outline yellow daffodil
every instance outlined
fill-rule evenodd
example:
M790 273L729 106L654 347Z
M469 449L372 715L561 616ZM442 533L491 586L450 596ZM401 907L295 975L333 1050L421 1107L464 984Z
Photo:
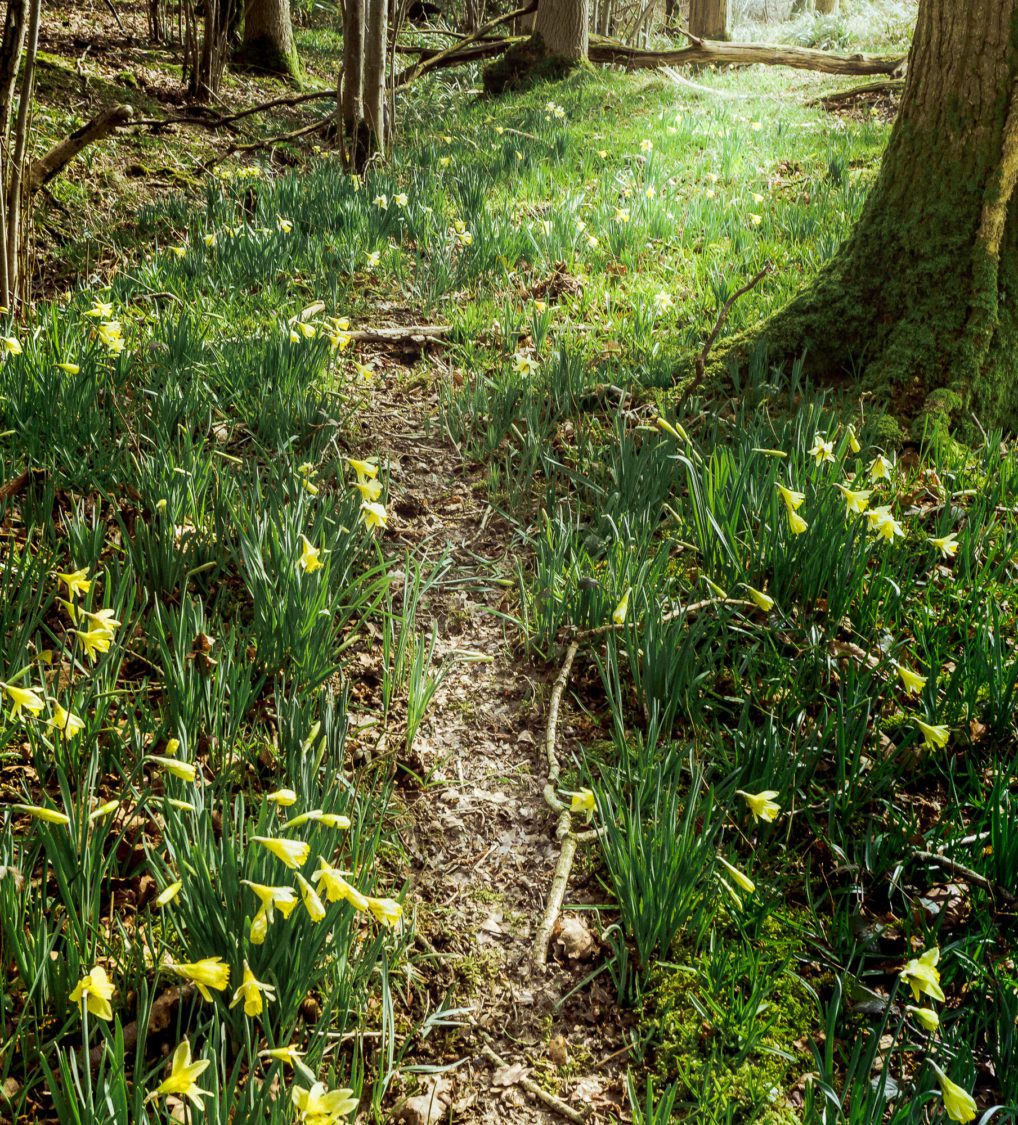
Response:
M121 626L122 622L114 617L114 610L110 608L103 608L93 612L82 610L77 611L79 618L86 618L93 630L104 631L112 635L115 629Z
M94 809L89 815L89 822L93 823L106 817L117 811L120 807L121 801L114 799L108 801Z
M303 903L312 922L317 923L324 919L326 910L314 888L298 871L297 878Z
M647 153L651 152L653 148L653 144L651 140L647 139L643 139L640 143L640 148L642 152Z
M215 246L217 241L217 236L213 231L204 235L203 240L205 247L211 248Z
M655 294L652 301L655 311L660 314L670 310L674 307L674 302L670 294L662 291Z
M186 256L187 250L186 246L182 245L169 247L169 252L179 259L182 259Z
M179 894L182 888L183 884L181 880L176 880L168 885L155 899L155 906L160 909L171 903Z
M65 826L70 825L70 818L64 813L48 807L16 803L9 806L12 811L27 814L38 820L48 823Z
M790 531L796 535L801 534L807 531L809 526L806 520L797 512L789 508L787 511L787 517Z
M274 855L289 868L295 870L306 863L310 850L310 846L307 842L303 841L280 838L253 836L252 840L261 845Z
M243 1001L245 1015L252 1018L260 1015L263 1010L265 1001L272 1002L276 999L274 987L256 979L245 959L244 964L242 983L236 990L229 1006L232 1008Z
M199 1110L203 1109L202 1097L211 1095L197 1086L197 1080L209 1065L209 1060L204 1059L192 1061L189 1042L186 1038L176 1048L172 1057L170 1074L148 1097L152 1098L168 1095L184 1096Z
M656 189L654 185L648 185L644 192L645 197L649 200L653 200L656 196Z
M277 217L277 229L282 233L287 234L292 232L293 228L293 224L291 220L281 217Z
M362 503L361 509L362 517L366 526L372 530L376 528L385 529L388 517L386 509L382 504L366 501Z
M369 269L374 269L378 267L380 263L380 251L370 251L366 257L366 263Z
M109 651L112 637L110 632L104 629L93 629L86 631L76 630L75 635L80 641L90 662L95 663L99 654Z
M113 313L113 303L95 300L91 308L84 315L96 319L107 319L111 317Z
M359 492L363 501L374 503L378 501L382 494L383 489L380 481L376 479L369 479L355 482L354 486Z
M286 788L281 788L266 796L267 801L281 807L289 807L296 803L297 796L293 789Z
M54 366L69 375L76 375L80 373L80 365L69 361L57 362Z
M297 329L305 339L309 339L314 338L318 332L314 325L304 322L298 322Z
M298 565L304 573L311 573L325 566L321 558L322 550L312 544L305 535L300 534L301 552L298 558Z
M927 682L927 678L896 662L895 666L906 692L910 694L919 694L922 690Z
M780 807L774 799L779 795L777 791L767 790L754 794L741 790L736 790L737 794L743 797L755 821L763 820L767 822L773 822L780 812Z
M817 433L814 438L814 443L808 452L815 460L817 464L834 461L833 442L825 439L821 434Z
M738 886L747 893L751 894L755 892L755 883L741 871L735 867L722 857L716 857L729 873Z
M251 888L260 899L260 906L252 920L250 938L252 944L263 944L269 923L273 921L277 909L284 918L288 918L297 905L297 894L292 888L259 884L246 880L242 880L243 884Z
M974 1099L963 1087L953 1082L936 1064L932 1064L936 1073L940 1086L945 1109L950 1120L962 1123L970 1122L976 1117L978 1110Z
M806 499L805 494L787 487L776 481L775 485L780 497L789 511L795 511L799 509Z
M393 201L396 206L400 208L404 208L407 207L409 201L407 193L399 193L394 196Z
M842 484L835 484L844 497L847 511L851 513L861 514L865 512L872 494L872 490L859 490L855 491Z
M368 898L360 892L342 877L341 873L333 867L323 858L319 858L319 867L313 877L318 886L320 892L324 889L325 895L329 902L347 901L356 909L360 911L366 911L370 908Z
M900 977L911 989L914 1000L918 1001L924 993L934 999L943 1002L946 998L940 985L940 976L937 968L940 954L939 947L933 947L923 953L920 957L909 960L900 973Z
M628 588L615 608L612 614L612 619L613 623L620 626L625 623L628 611L629 601L631 594L631 588Z
M868 510L865 514L868 521L870 530L879 536L892 542L895 537L904 537L904 532L899 522L893 517L888 506L880 506Z
M932 1008L917 1007L910 1005L906 1005L906 1011L915 1018L920 1025L927 1031L931 1033L936 1032L939 1027L940 1021L938 1013Z
M359 479L373 479L377 477L379 467L370 461L352 458L347 457L345 461L353 468Z
M774 599L764 592L757 589L751 586L743 584L751 599L761 611L768 613L774 606Z
M288 1046L264 1049L259 1052L259 1057L281 1062L291 1067L295 1066L297 1060L301 1058L304 1052L293 1045Z
M627 208L617 207L614 215L615 221L624 224L630 223L630 210Z
M292 1090L291 1095L292 1102L299 1114L299 1120L310 1125L336 1125L343 1118L348 1117L358 1104L350 1089L342 1088L329 1091L323 1082L316 1082L308 1089L296 1085Z
M177 758L149 755L148 760L178 779L185 782L192 783L196 782L197 770L195 765Z
M23 709L34 715L39 715L44 709L44 701L34 690L4 683L0 683L0 685L11 701L10 717L15 720Z
M87 569L83 568L69 573L56 572L55 577L67 587L68 597L72 598L78 595L87 595L91 588L91 581L87 577Z
M386 195L380 194L373 199L373 205L380 210L387 210L388 206L388 200Z
M375 372L373 365L361 363L354 359L353 366L355 371L362 383L369 383L374 376Z
M80 717L69 711L56 701L51 699L52 716L47 721L47 725L64 738L69 739L78 735L85 728L85 722Z
M582 788L577 792L567 792L565 795L570 797L570 811L574 813L582 813L590 816L596 810L596 802L594 792L588 788Z
M852 454L858 454L862 449L853 424L849 424L847 428L848 446Z
M192 963L169 962L167 968L195 984L199 992L206 1001L213 1000L210 990L223 991L229 986L229 965L223 963L221 957L215 956Z
M923 736L924 746L931 748L942 748L946 746L949 740L950 732L948 725L928 724L916 718L916 723Z
M757 213L750 212L748 216L750 223L754 226L758 226L762 224L762 216Z
M16 337L5 336L7 337L0 337L4 352L11 355L18 355L22 354L23 350L22 346Z
M367 897L367 903L369 911L379 923L388 928L394 928L399 922L402 916L403 909L400 903L391 898L381 898Z
M868 469L870 480L874 482L886 479L890 479L893 468L893 463L879 453L871 462Z
M85 976L81 978L69 996L70 1001L76 1003L90 1014L107 1021L113 1019L113 1011L110 1002L115 990L103 966L96 966Z
M171 738L167 740L164 750L166 756L173 757L177 754L180 748L180 741L176 738Z
M930 542L940 551L943 558L947 559L955 557L958 551L959 547L956 533L952 532L945 536L938 538L931 537Z
M517 353L514 357L514 367L517 373L526 376L533 376L539 369L539 364L537 360L521 353Z
M125 342L123 338L120 321L108 321L100 323L96 329L96 334L101 344L110 352L114 354L119 354L125 349Z

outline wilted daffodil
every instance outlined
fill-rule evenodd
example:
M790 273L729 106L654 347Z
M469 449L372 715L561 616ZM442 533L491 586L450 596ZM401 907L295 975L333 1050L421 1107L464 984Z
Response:
M300 1121L313 1125L336 1125L340 1119L348 1116L358 1104L350 1089L342 1088L329 1091L324 1083L316 1082L308 1089L298 1086L294 1087L291 1092L291 1098L294 1106L300 1114Z
M736 794L743 797L755 821L762 820L773 823L780 811L780 807L774 799L779 795L777 791L767 790L754 794L738 789Z
M230 1005L230 1009L243 1001L245 1015L249 1017L255 1017L261 1014L265 1001L274 1001L276 997L274 987L256 979L245 959L242 983L236 990Z
M51 718L47 720L47 725L63 737L69 739L79 734L85 728L85 722L78 716L66 709L56 700L50 699L52 714Z
M923 953L920 957L909 960L900 973L900 977L911 988L913 999L917 1001L925 994L942 1003L946 998L940 984L940 976L937 968L940 954L939 947L934 947Z
M849 513L863 514L865 512L872 494L871 490L852 490L847 485L837 484L835 486L842 494L846 503L846 508Z
M743 584L751 599L761 611L768 613L774 606L774 599L764 592L757 589L751 586Z
M940 1086L945 1109L950 1120L962 1123L971 1122L977 1115L977 1106L973 1097L962 1087L951 1080L937 1064L931 1063L937 1075Z
M305 864L310 852L310 846L307 842L282 838L273 838L253 835L252 840L260 844L278 858L289 868L295 870Z
M149 755L148 760L178 779L190 783L195 783L197 775L197 769L195 765L177 758Z
M170 1075L149 1095L149 1099L170 1094L186 1097L198 1110L203 1109L202 1097L209 1096L209 1092L201 1089L197 1086L197 1079L210 1064L208 1059L192 1061L189 1042L186 1038L176 1048L172 1057Z
M629 601L631 594L631 588L627 588L621 599L612 613L612 620L614 624L620 626L624 624L626 620L628 611Z
M848 447L851 453L856 454L860 453L861 447L854 425L849 424L847 428Z
M211 990L222 991L228 987L230 970L228 965L223 963L221 957L215 956L192 963L169 962L167 968L194 983L202 997L207 1001L212 1001Z
M69 999L91 1014L105 1020L113 1020L113 1011L110 1002L115 990L103 966L96 966L84 977L80 980L70 994Z
M67 587L68 597L72 598L78 595L87 595L91 588L91 581L87 576L87 567L71 572L56 572L55 577Z
M833 451L834 447L833 441L826 440L821 434L817 433L814 438L814 443L808 452L815 460L818 465L825 462L832 462L835 460Z
M318 569L322 568L324 564L321 559L322 550L313 545L304 534L300 534L301 552L298 558L298 565L304 573L312 573Z
M895 666L899 676L906 691L910 694L919 694L922 690L927 682L927 678L896 662Z
M952 532L942 537L936 538L931 537L930 541L941 553L942 558L947 559L955 557L959 549L959 545L956 533Z
M386 528L388 516L386 508L381 504L376 502L364 501L361 507L361 512L365 525L370 530Z
M15 803L9 806L12 811L27 814L40 821L65 826L70 825L70 818L64 813L49 807Z
M23 708L34 715L40 714L44 708L44 700L32 689L19 687L0 682L0 687L8 696L11 702L10 718L17 718Z
M950 732L948 725L938 724L928 724L917 718L916 723L923 736L925 746L931 748L942 748L946 746L949 740Z

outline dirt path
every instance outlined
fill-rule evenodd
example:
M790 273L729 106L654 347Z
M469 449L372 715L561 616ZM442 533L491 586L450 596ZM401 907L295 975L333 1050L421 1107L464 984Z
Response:
M416 374L399 377L391 371L364 416L365 440L390 461L388 552L406 548L420 561L435 561L448 550L453 566L425 608L439 630L439 654L451 667L429 709L408 764L424 785L411 778L401 791L409 813L401 834L413 862L409 873L431 1005L472 1006L472 1027L450 1038L434 1061L467 1060L447 1077L432 1083L432 1117L428 1117L428 1100L410 1102L402 1118L410 1125L451 1120L468 1123L564 1121L519 1085L526 1076L596 1121L627 1120L618 1052L624 1041L609 982L600 977L560 1007L557 1002L590 972L591 963L553 963L544 973L531 970L530 952L558 854L553 817L541 798L545 772L541 744L552 671L536 668L514 653L515 629L496 614L511 607L514 543L510 528L487 504L482 473L466 468L442 429L437 388ZM500 1068L483 1055L485 1039L509 1066Z

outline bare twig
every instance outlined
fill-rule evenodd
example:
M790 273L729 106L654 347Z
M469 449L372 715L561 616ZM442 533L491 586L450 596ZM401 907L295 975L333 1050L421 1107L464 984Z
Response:
M702 383L705 377L707 360L721 330L732 308L739 299L756 287L759 282L773 271L773 264L769 262L747 282L733 293L724 303L709 334L701 351L695 359L695 377L686 388L678 402L675 410L680 411L691 395Z
M587 1120L587 1116L583 1111L575 1109L563 1100L547 1091L526 1076L521 1076L516 1082L525 1092L565 1118L580 1125ZM497 1068L507 1068L509 1064L493 1049L484 1032L479 1032L484 1041L481 1046L481 1054Z
M1009 906L1015 905L1018 901L1012 893L965 865L941 854L924 851L918 851L913 854L916 859L940 868L953 874L960 875L968 882L981 887L994 897L998 897Z

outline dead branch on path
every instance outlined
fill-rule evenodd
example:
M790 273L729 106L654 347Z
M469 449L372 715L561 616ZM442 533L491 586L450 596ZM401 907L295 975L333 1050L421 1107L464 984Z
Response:
M760 65L780 66L844 75L896 75L906 62L905 57L886 58L862 55L846 56L814 49L762 43L734 43L697 40L685 48L660 51L637 48L612 40L592 38L589 48L590 62L625 66L629 69L668 66L709 65L731 66Z
M587 1116L583 1111L575 1109L563 1100L552 1094L524 1075L517 1079L518 1085L526 1092L563 1117L580 1125L587 1120ZM507 1069L509 1065L492 1047L486 1035L480 1031L482 1039L481 1054L497 1068Z

